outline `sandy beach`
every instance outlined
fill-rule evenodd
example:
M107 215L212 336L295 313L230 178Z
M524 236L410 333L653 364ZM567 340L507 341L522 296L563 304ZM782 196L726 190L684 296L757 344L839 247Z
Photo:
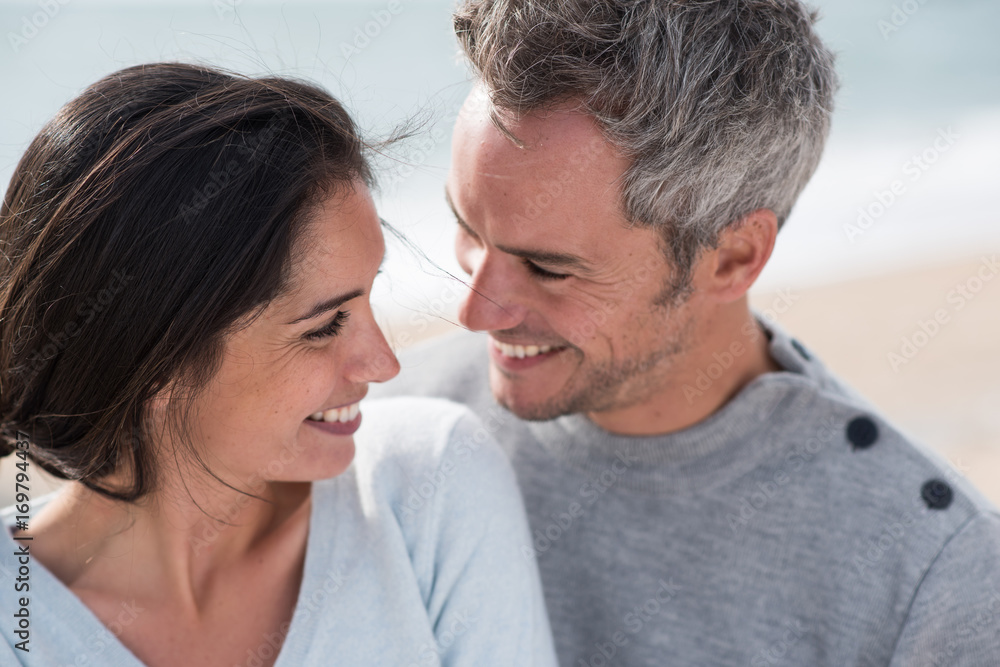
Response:
M753 294L753 306L773 317L825 362L827 366L873 402L897 427L941 454L995 503L1000 506L1000 275L992 253L957 262L817 288ZM410 343L452 330L454 326L439 318L429 318L419 334L399 327L389 326L390 336ZM11 503L14 494L13 457L7 457L0 466L0 507ZM53 485L32 465L33 498Z

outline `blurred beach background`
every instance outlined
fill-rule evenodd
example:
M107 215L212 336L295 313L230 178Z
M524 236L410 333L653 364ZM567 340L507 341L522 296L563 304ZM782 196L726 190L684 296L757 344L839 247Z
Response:
M783 325L912 437L937 451L1000 505L1000 189L1000 43L994 34L1000 23L1000 4L994 0L826 0L811 3L822 14L817 31L837 53L842 86L824 159L782 231L774 255L753 291L753 304ZM449 162L450 126L470 85L450 27L451 0L404 0L293 2L224 0L131 2L104 0L19 0L0 3L0 180L5 185L29 141L58 108L96 79L129 65L164 60L207 63L247 74L290 75L316 81L343 100L372 140L382 139L410 120L423 127L415 138L389 148L379 159L381 187L376 196L381 214L428 255L422 260L391 238L385 273L373 297L387 332L399 348L452 329L455 307L465 290L451 250L455 224L441 196ZM13 496L12 457L1 465L0 506Z

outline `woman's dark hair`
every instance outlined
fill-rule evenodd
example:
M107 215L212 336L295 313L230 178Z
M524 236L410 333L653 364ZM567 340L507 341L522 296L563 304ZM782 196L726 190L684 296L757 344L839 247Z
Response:
M191 64L152 64L124 69L100 80L62 108L31 143L13 175L0 210L0 456L12 453L21 432L29 435L31 459L59 478L75 480L108 497L134 502L156 488L157 474L147 411L150 398L180 382L193 393L204 387L219 368L226 336L249 321L289 288L292 266L315 203L360 182L372 185L364 144L346 110L326 92L312 85L281 78L247 78ZM112 473L125 482L110 485L105 478Z

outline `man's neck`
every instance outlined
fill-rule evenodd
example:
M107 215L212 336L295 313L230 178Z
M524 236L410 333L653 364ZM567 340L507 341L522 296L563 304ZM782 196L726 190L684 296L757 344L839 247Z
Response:
M680 360L675 363L661 389L648 399L625 408L587 414L589 419L604 430L617 434L639 436L662 435L682 430L702 421L720 409L756 378L766 373L782 371L781 367L770 355L768 348L769 340L744 303L742 307L733 307L695 335L695 341Z

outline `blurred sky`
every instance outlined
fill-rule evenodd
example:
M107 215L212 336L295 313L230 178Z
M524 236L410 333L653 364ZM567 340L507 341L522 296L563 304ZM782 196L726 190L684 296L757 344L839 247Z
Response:
M0 3L0 91L0 180L4 185L31 138L62 104L100 77L124 66L163 59L215 64L249 74L273 73L307 78L320 83L345 102L371 137L383 136L411 117L428 120L424 133L383 160L380 212L447 270L458 271L450 250L454 224L441 197L449 158L450 124L470 85L450 28L451 1L429 0L286 2L245 1L121 2L90 0ZM831 137L823 162L780 235L774 256L758 283L761 290L821 284L1000 250L997 204L1000 169L1000 42L993 33L1000 24L1000 3L995 0L906 0L829 0L811 4L821 10L820 33L837 54L842 83ZM401 323L441 297L454 301L455 287L393 245L385 279L375 296L384 316ZM902 193L880 211L878 204L895 180L902 183ZM857 224L862 209L872 216L865 230Z

